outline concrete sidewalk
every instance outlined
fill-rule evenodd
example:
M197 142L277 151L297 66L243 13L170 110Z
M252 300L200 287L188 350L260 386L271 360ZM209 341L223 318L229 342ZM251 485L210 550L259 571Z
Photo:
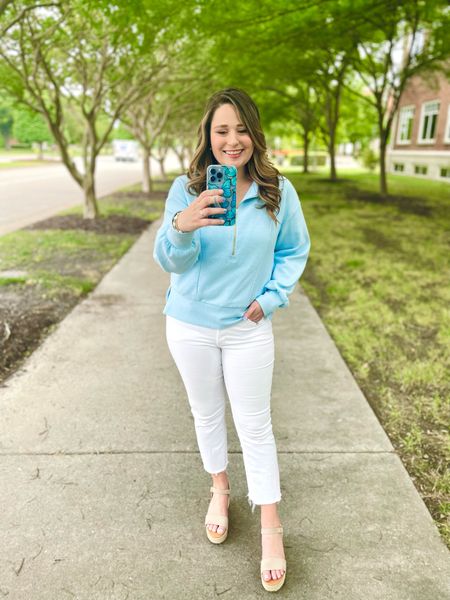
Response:
M231 497L229 538L223 546L210 545L202 528L208 504L210 479L202 467L184 387L165 343L163 307L168 278L152 260L153 239L159 222L154 224L104 279L91 296L78 306L0 391L0 537L0 596L13 600L61 600L246 599L267 598L259 580L259 510L250 513L241 452L229 412ZM450 557L426 508L384 432L306 296L297 287L289 308L274 314L276 356L273 395L273 422L278 446L283 498L279 509L284 526L288 577L278 597L314 600L449 600Z

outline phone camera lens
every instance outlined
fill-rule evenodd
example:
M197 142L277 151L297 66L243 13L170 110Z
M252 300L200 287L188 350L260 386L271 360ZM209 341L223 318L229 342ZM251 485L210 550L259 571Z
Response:
M220 171L217 175L217 178L220 179L224 176L223 175Z
M210 182L215 182L216 181L216 177L212 175L210 179L212 181Z
M210 170L211 174L215 175L216 173L216 169L212 169Z

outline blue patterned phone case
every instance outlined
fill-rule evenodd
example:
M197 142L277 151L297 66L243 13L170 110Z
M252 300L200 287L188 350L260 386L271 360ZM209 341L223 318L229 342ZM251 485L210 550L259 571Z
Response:
M217 208L226 208L227 212L222 214L210 215L209 218L224 219L223 226L234 226L236 218L236 190L237 170L235 166L228 166L215 164L207 166L207 189L223 189L223 194L221 200L210 205Z

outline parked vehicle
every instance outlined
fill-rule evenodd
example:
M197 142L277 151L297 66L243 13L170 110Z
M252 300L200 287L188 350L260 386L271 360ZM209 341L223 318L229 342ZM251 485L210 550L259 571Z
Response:
M113 140L113 154L116 161L129 161L134 162L138 161L140 157L139 152L139 146L137 142L133 140Z

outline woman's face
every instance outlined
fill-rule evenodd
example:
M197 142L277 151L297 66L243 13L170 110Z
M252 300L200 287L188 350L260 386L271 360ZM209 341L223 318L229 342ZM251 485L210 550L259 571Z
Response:
M222 105L214 111L212 120L210 133L211 145L212 151L218 163L225 165L235 165L242 175L245 171L244 166L250 159L253 153L254 146L249 134L244 125L240 121L239 117L233 105L227 103Z

